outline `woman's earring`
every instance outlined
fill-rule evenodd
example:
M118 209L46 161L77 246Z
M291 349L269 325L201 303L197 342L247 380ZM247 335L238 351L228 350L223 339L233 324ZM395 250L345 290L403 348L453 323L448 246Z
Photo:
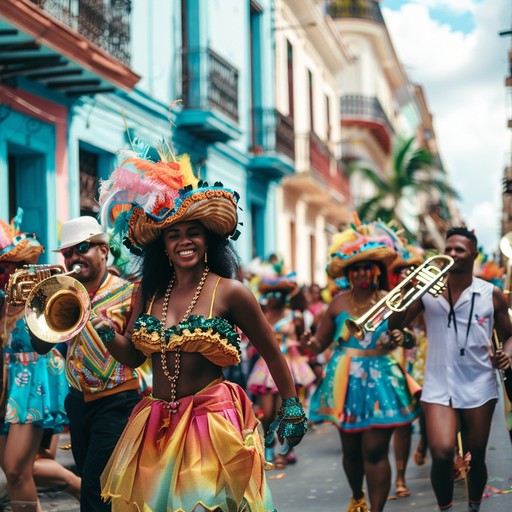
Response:
M207 263L208 261L207 252L205 249L204 258L204 262Z
M170 260L168 252L165 248L164 251L168 259L170 268L173 268L173 263L171 259Z

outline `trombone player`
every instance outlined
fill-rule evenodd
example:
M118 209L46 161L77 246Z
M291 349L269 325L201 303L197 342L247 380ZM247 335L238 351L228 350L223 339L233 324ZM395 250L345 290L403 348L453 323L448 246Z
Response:
M500 288L473 276L473 263L478 254L476 235L465 227L453 227L446 233L445 254L453 258L454 263L449 270L446 285L441 297L436 299L426 294L402 313L398 313L390 317L390 327L408 326L420 313L424 312L429 343L421 402L425 416L428 442L432 457L431 482L440 510L450 510L453 505L453 484L452 471L454 448L457 443L457 430L460 428L463 449L471 454L471 469L467 476L468 502L468 512L479 512L483 493L487 480L485 453L490 431L492 418L498 397L498 390L495 369L504 369L510 365L512 358L512 327L508 313L507 300ZM494 354L489 350L493 327L503 343L503 350Z
M79 265L79 270L74 276L87 290L91 304L91 314L82 331L67 342L66 373L69 385L69 392L65 403L68 416L73 456L82 479L81 496L81 510L85 512L110 511L110 505L103 502L100 496L100 476L125 426L132 409L139 400L139 381L136 371L117 362L109 352L108 346L118 333L123 334L131 316L133 284L107 272L107 258L109 253L108 236L93 217L83 216L67 221L62 226L60 247L54 252L60 252L69 271ZM53 346L32 335L32 344L39 353L48 352Z

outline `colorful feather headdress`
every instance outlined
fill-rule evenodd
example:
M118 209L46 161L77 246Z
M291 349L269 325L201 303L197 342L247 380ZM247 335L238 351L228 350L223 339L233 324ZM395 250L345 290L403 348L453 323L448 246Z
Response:
M362 223L354 212L354 221L348 229L334 235L332 244L329 249L329 261L327 265L327 273L334 279L344 276L347 267L359 261L380 261L387 267L397 256L397 251L401 244L397 234L387 225L381 221L375 221L367 223Z
M484 252L480 251L476 259L475 259L473 272L475 276L479 277L503 289L505 285L504 280L505 268L500 266L498 262L492 259L486 254Z
M23 210L19 207L16 216L12 219L9 225L0 219L0 261L6 261L15 263L22 262L29 264L36 263L41 253L44 252L44 248L39 242L34 234L24 233L20 233L20 227L23 215Z
M132 150L120 152L122 164L114 170L109 179L101 182L99 200L101 207L100 215L102 227L113 231L111 244L115 245L120 239L133 253L138 254L149 244L158 238L162 230L178 222L198 220L208 229L223 237L235 239L238 234L236 229L238 220L237 213L238 194L226 188L218 181L212 186L195 178L188 155L175 156L164 139L156 148L159 160L153 161L151 157L152 147L143 141L135 139L132 144Z
M420 248L404 242L402 246L397 247L398 251L398 255L396 259L392 261L389 267L390 271L394 271L395 269L399 269L404 267L417 266L421 264L424 260L424 251Z

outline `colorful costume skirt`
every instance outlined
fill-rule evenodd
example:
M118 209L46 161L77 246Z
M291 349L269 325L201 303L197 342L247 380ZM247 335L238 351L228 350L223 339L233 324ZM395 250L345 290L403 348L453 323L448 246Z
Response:
M349 432L358 432L374 428L388 428L412 422L420 413L419 402L413 397L405 374L397 362L387 355L371 357L366 356L354 357L341 350L335 351L327 366L325 377L313 395L310 407L310 420L314 422L329 421L333 423L341 430Z
M58 350L52 349L48 354L42 355L32 352L4 352L4 376L7 376L6 393L5 397L6 411L0 431L0 435L7 435L10 424L30 424L59 433L68 422L64 405L64 401L68 393L68 386L65 374L65 362Z
M181 398L177 412L170 415L167 402L150 397L143 398L133 411L128 423L101 477L102 498L112 500L112 511L175 512L215 511L230 512L276 512L264 475L263 445L258 429L259 422L254 415L251 402L240 387L232 383L216 381L193 396Z
M248 392L253 396L257 396L271 392L277 394L278 390L264 359L260 357L256 362L248 378L247 387ZM308 362L308 358L301 354L288 351L285 355L286 360L296 387L302 387L307 388L315 382L316 377Z

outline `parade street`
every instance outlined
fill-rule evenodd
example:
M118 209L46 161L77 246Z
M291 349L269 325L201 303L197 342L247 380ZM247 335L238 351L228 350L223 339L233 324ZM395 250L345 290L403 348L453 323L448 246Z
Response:
M330 424L316 426L310 430L296 451L299 458L298 463L281 471L268 471L267 476L278 512L344 512L350 499L350 492L341 467L341 449L337 431ZM500 401L495 412L487 456L489 479L480 512L508 512L512 511L512 447L505 425L502 409L502 402ZM429 461L422 467L416 466L411 457L407 471L407 482L412 496L389 501L386 512L403 512L407 511L428 512L437 510L429 479L430 465ZM40 495L43 512L79 512L78 503L70 496L54 490L43 490ZM462 479L455 484L455 504L453 512L466 512L465 483ZM70 450L59 449L58 460L71 468L73 461ZM5 478L2 472L0 476L0 494L3 502L7 502L6 495ZM69 436L63 435L60 442L61 446L69 442ZM417 444L417 435L413 435L412 448ZM7 506L0 509L7 512L11 509ZM391 495L395 491L392 486ZM394 465L392 456L390 462ZM506 494L500 492L509 490Z

